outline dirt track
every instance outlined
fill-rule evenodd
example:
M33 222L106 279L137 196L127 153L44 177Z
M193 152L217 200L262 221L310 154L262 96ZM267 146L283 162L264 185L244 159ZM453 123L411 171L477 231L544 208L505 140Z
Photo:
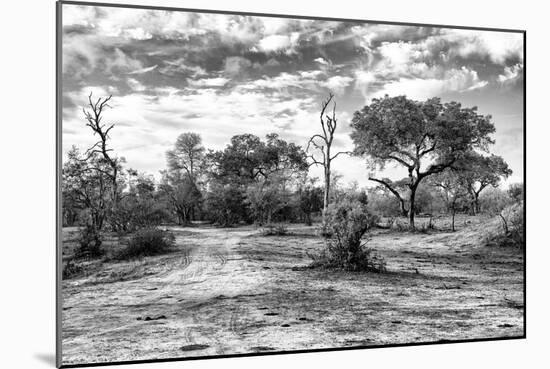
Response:
M388 232L378 232L369 243L387 259L389 274L373 274L334 272L303 268L311 262L306 253L321 250L322 241L313 235L313 229L300 226L292 228L293 236L263 237L252 227L225 229L201 226L193 228L174 228L178 251L138 262L107 263L86 277L63 281L63 364L181 357L412 342L515 336L523 335L523 262L518 251L477 246L473 231L468 229L455 233L416 234Z

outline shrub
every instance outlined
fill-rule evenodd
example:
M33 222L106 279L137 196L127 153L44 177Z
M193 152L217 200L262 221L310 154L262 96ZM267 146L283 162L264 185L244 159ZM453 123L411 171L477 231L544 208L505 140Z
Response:
M381 272L385 271L385 261L381 258L375 255L372 249L365 247L365 242L362 241L363 237L373 226L378 221L377 217L369 213L365 204L348 199L344 199L336 204L331 204L327 210L323 232L327 235L326 248L321 254L314 258L314 264L316 265L354 271L366 271Z
M103 251L101 248L102 240L101 235L99 230L95 229L95 227L89 224L88 224L80 230L79 241L79 247L75 251L75 257L82 258L95 258L103 255Z
M117 255L119 259L127 259L138 258L146 256L151 256L161 254L167 252L175 243L175 238L173 234L167 231L163 231L155 228L145 228L140 230L139 230L133 235L129 239L125 248Z
M497 215L500 217L502 227L502 231L495 235L489 236L485 243L488 245L512 247L517 247L524 250L525 244L525 236L524 232L525 228L524 219L524 208L522 203L507 207Z
M288 234L288 228L283 224L267 224L262 230L262 235L267 236L283 236Z
M81 274L84 272L85 268L80 264L75 263L73 259L69 259L68 261L63 264L62 277L64 279L69 279Z

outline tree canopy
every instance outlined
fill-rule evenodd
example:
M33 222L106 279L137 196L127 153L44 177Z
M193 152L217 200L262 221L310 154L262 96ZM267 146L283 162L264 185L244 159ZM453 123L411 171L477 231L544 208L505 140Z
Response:
M372 100L371 104L354 113L351 125L352 129L351 137L354 143L354 154L366 157L370 166L382 168L390 162L405 167L408 173L406 181L409 192L409 214L410 226L414 229L414 202L416 189L423 178L438 173L452 166L460 159L475 149L487 150L489 145L495 142L489 136L496 131L490 117L479 114L476 107L466 108L457 102L442 103L439 98L432 98L425 101L415 101L404 96L386 97ZM397 191L393 183L371 177L370 179L382 184L395 193Z

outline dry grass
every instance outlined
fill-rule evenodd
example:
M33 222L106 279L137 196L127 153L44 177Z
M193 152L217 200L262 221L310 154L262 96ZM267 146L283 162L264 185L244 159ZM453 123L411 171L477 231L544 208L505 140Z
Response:
M386 259L388 274L327 271L307 268L311 261L307 254L320 251L325 246L313 227L289 225L289 235L265 237L254 227L223 229L204 226L184 229L174 227L176 246L174 253L131 262L106 262L91 274L63 282L63 358L65 364L210 355L398 343L498 337L523 335L523 255L513 249L481 246L484 233L499 221L461 216L457 221L457 232L410 233L384 230L376 231L368 245Z

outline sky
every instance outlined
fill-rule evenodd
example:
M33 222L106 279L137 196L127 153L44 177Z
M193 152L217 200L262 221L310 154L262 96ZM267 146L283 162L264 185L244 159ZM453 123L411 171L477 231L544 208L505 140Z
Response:
M82 110L91 92L95 98L112 95L111 108L105 112L104 122L116 124L110 133L112 147L118 155L126 158L127 166L156 176L166 165L165 153L172 147L178 135L185 132L199 132L207 149L222 150L233 135L251 133L261 137L274 131L284 139L306 147L309 137L320 131L319 116L321 102L331 90L335 95L338 124L333 150L349 151L353 149L349 126L353 114L376 97L404 95L418 101L436 96L445 101L457 101L468 107L477 106L481 114L491 114L496 128L491 152L503 157L514 172L506 183L521 182L523 177L523 35L519 33L464 30L445 28L297 19L102 7L64 4L62 11L62 137L64 157L73 144L84 150L96 141L84 119ZM344 183L356 182L361 186L372 186L365 159L340 155L332 164L333 171L341 175ZM405 169L389 165L376 176L399 179L405 176ZM322 169L317 167L310 170L311 176L320 176Z

